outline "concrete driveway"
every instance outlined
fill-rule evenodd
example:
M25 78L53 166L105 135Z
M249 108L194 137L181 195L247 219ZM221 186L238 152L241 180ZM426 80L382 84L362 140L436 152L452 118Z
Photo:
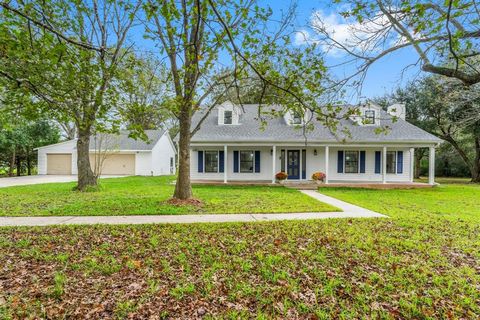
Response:
M77 181L77 175L33 175L31 176L9 177L4 178L0 178L0 188L7 187L15 186L28 185L40 184L49 183L68 182ZM101 178L105 178L126 177L124 176L114 176L106 175Z

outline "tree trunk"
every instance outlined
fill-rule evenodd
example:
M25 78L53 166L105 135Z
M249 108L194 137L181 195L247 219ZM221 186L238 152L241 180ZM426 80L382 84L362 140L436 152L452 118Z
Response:
M91 168L89 156L89 145L91 132L90 128L83 130L78 130L77 151L78 182L76 189L80 191L85 191L88 187L93 186L97 186L97 179L94 174Z
M420 178L421 170L421 161L423 157L423 155L421 155L415 154L415 162L414 177L415 179L419 179Z
M16 152L15 147L13 150L12 156L10 160L10 163L8 175L11 177L13 176L13 171L15 166Z
M26 159L27 163L27 175L30 176L31 174L31 159L30 152L27 151Z
M475 158L471 169L472 179L471 177L471 182L478 183L480 183L480 137L475 138Z
M191 133L190 134L191 127L191 117L190 108L187 106L183 106L180 115L179 150L179 164L178 173L174 195L173 197L179 199L184 200L192 198L192 192L190 178L190 145Z
M16 174L17 176L21 176L21 160L20 156L17 155L16 160L16 167L17 171Z

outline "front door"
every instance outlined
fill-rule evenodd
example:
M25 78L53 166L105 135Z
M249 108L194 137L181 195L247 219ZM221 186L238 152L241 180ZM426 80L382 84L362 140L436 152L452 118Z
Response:
M288 178L291 179L299 179L300 177L300 150L288 150L287 153L287 170Z

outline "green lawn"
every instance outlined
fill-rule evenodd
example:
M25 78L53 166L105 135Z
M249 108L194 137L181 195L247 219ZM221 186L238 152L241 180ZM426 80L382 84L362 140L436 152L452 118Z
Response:
M258 213L340 211L336 208L320 202L295 190L279 187L245 186L222 186L200 185L193 187L194 196L203 201L204 205L200 207L186 206L174 206L165 202L172 196L174 188L172 184L174 177L133 177L102 179L100 191L84 193L71 191L76 183L58 183L4 188L0 188L0 216L26 216L69 215L148 215L159 214L163 215L217 213Z
M454 184L431 189L400 190L322 189L324 193L388 214L391 219L338 219L311 221L182 225L92 226L29 228L0 228L0 318L132 318L140 319L153 317L192 318L204 314L206 318L235 319L241 318L360 319L478 319L480 311L480 186Z

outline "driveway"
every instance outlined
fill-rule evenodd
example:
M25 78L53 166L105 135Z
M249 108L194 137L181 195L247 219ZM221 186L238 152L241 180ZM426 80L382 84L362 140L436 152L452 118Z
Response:
M28 185L40 184L49 183L68 182L77 181L77 175L33 175L31 176L9 177L4 178L0 178L0 188L7 187L15 186ZM101 178L120 177L125 177L123 176L114 176L106 175Z

